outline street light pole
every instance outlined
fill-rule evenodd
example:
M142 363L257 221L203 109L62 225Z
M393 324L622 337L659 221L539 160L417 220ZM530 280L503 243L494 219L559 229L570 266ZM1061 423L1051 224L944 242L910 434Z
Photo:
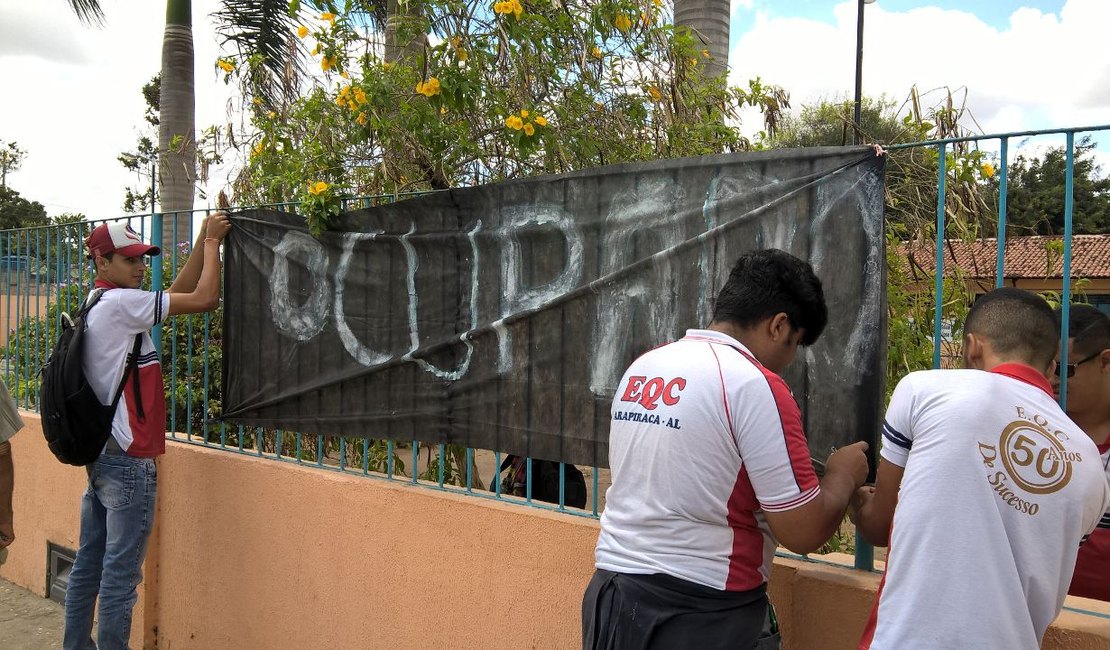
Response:
M863 35L864 31L864 4L872 4L876 0L857 0L858 11L857 20L857 37L854 104L853 123L853 143L859 145L861 116L862 86Z

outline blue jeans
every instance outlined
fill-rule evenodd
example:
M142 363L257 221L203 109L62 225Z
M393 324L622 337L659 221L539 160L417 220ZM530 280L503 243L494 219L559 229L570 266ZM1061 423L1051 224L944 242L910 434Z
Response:
M105 451L94 464L86 467L90 484L82 499L80 545L69 579L65 601L65 625L63 645L64 650L118 650L127 649L132 621L132 610L137 598L136 588L142 581L142 565L154 517L157 479L154 459L128 456L118 449ZM97 643L92 641L93 612L99 594L99 610Z

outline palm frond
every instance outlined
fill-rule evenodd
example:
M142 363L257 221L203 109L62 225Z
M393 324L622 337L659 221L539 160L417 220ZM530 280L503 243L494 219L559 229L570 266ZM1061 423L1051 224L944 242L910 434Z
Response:
M71 8L83 24L93 26L103 26L105 19L105 15L98 0L66 0Z
M233 44L242 58L261 57L261 66L248 72L244 80L250 91L270 105L276 106L297 93L297 81L304 73L304 53L293 33L299 21L297 12L291 13L289 0L224 0L221 9L214 14L219 25L217 31L224 45Z

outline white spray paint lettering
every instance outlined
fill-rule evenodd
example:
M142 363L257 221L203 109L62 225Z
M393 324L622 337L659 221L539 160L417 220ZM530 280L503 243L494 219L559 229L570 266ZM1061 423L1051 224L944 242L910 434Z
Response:
M493 324L499 342L498 371L504 373L512 367L511 348L511 334L503 322L504 317L536 308L574 289L580 282L583 271L583 244L581 235L572 216L559 205L540 204L532 206L521 206L504 209L501 214L507 218L503 229L505 235L502 251L502 286L505 292L502 314L503 319ZM561 273L549 283L533 287L525 287L520 273L525 263L517 234L519 230L531 226L549 226L557 228L566 240L566 263Z
M373 240L378 232L368 233L351 233L344 236L343 251L335 273L336 284L334 302L334 308L336 319L337 332L347 352L359 363L365 366L371 366L388 360L393 356L386 352L374 351L358 340L348 323L344 308L345 281L352 257L355 245L361 241Z
M468 232L468 239L470 243L472 256L471 287L469 311L471 315L470 329L459 337L466 349L464 359L454 370L444 370L422 358L417 358L412 355L419 350L420 342L418 316L419 298L415 283L416 273L419 264L417 254L410 240L416 229L415 222L408 232L400 238L405 251L408 263L408 272L407 283L409 299L409 307L408 311L411 347L403 358L408 361L414 361L419 367L441 379L452 381L460 379L468 372L474 349L469 334L477 325L477 316L476 312L478 284L479 254L476 237L481 228L481 221L478 221L473 229Z
M330 286L327 276L328 256L322 245L306 233L291 232L286 234L274 249L274 263L270 282L272 319L278 330L285 335L300 341L310 340L322 331L328 320ZM302 305L295 302L289 288L289 257L298 253L305 257L305 267L312 275L312 293Z
M653 261L653 270L624 281L625 285L608 290L605 299L597 301L598 317L594 324L590 388L597 395L609 394L619 382L627 349L634 307L638 304L646 307L649 321L645 324L650 340L665 341L676 337L679 281L675 280L670 257L656 254ZM668 179L661 179L653 185L641 186L615 196L605 222L605 235L602 248L602 275L614 272L633 262L634 237L641 231L657 236L656 250L665 251L683 242L682 226L670 211L673 206L682 205L685 194L683 187Z

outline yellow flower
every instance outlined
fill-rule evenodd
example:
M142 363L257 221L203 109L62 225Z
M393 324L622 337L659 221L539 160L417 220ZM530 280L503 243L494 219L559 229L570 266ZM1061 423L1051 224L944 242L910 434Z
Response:
M347 102L347 101L343 96L341 93L340 95L336 97L336 104L341 107L342 107L346 106Z
M359 107L358 103L357 102L353 100L349 100L347 104L347 107L353 112L358 111Z
M314 56L320 53L320 46L318 43L313 49L310 54Z
M455 36L450 39L451 46L455 48L459 48L461 44L461 39L457 36Z
M348 72L346 71L344 71L340 73L340 76L344 79L348 79L350 78Z
M303 39L306 38L309 33L308 27L302 25L298 27L297 32L298 36Z
M271 110L267 112L267 117L271 119L275 118L277 114L276 113L276 112Z
M261 154L265 149L265 140L261 140L254 148L253 151L255 155Z
M529 111L522 109L520 112L520 116L523 118L527 118L529 114Z
M220 58L217 62L218 67L227 73L233 72L236 66L232 61L225 59Z
M332 57L324 56L321 62L321 66L322 70L327 71L331 70L335 65L336 61L336 57Z
M661 7L662 5L662 0L653 0L653 3L655 7Z
M547 120L542 116L538 115L534 117L534 123L542 127L547 125Z
M519 0L510 0L512 6L512 10L516 18L519 19L523 12L523 8Z
M508 14L513 12L513 9L511 0L504 0L494 4L494 9L495 13L502 14Z
M981 166L981 174L987 178L990 178L994 176L995 172L995 168L989 163L983 163Z
M415 90L416 92L430 98L440 93L440 81L434 76L425 81L417 82Z
M344 99L348 97L352 90L351 86L342 86L339 91L339 97L344 98Z
M328 12L323 12L320 17L321 19L330 22L334 22L336 17L334 13Z
M658 88L652 86L648 86L648 91L651 97L654 102L658 102L662 100L662 95Z
M596 46L594 46L592 50L592 54L594 57L599 59L602 58L602 53L600 48Z
M521 118L517 115L513 115L505 119L505 123L507 127L516 130L521 130L523 127L523 122Z
M641 12L641 21L645 26L649 26L651 23L651 19L646 12Z
M466 62L469 56L467 50L459 47L456 51L456 56L460 62Z
M308 192L313 195L318 195L323 193L327 191L329 188L329 184L323 181L318 181L315 183L311 183L310 182Z
M356 118L356 122L360 125L364 125L367 123L368 119L364 112L360 112Z
M710 53L707 49L703 49L701 53L703 57L707 59L711 58L711 54Z
M534 126L530 123L523 125L523 129L526 135L531 136L533 135L535 131Z
M698 64L698 60L695 58L691 58L687 61L691 67L696 67Z
M627 33L631 27L632 23L630 18L624 14L620 14L614 19L613 24L615 27L623 33Z
M360 88L355 90L354 98L358 105L366 104L368 101L367 96L363 89Z
M251 102L255 105L260 105L264 102L263 101L260 97L254 97Z

